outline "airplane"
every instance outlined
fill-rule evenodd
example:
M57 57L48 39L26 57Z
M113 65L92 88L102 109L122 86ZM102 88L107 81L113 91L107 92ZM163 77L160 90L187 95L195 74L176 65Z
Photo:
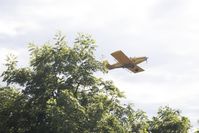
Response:
M136 73L144 71L145 70L140 67L136 65L144 61L147 61L148 57L132 57L134 58L130 57L130 58L125 55L121 50L117 50L119 51L116 51L111 54L118 62L114 64L110 65L107 60L106 63L106 67L110 70L118 68L126 68L132 72Z

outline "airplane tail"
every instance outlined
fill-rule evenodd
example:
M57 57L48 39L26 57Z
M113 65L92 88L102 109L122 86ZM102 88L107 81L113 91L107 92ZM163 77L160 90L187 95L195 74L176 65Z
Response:
M106 60L104 61L103 62L103 63L106 67L107 68L110 70L113 69L112 64L111 66L107 60Z

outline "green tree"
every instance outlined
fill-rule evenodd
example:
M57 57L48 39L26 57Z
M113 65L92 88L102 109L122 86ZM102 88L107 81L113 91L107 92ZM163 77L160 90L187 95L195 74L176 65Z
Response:
M199 133L199 130L198 127L194 133ZM199 120L197 122L199 125Z
M150 120L150 131L153 133L187 133L191 126L190 127L190 122L188 118L183 116L182 117L179 110L177 110L173 109L167 106L165 107L161 107L158 112L156 117L153 117L151 122Z
M66 41L64 36L60 34L55 36L55 41L52 43L47 43L40 47L33 44L29 44L30 58L30 63L28 67L17 67L17 61L15 56L9 55L6 64L7 69L2 74L4 82L7 82L7 87L0 87L0 132L3 133L78 133L127 133L131 132L136 133L146 133L150 132L155 133L187 133L190 127L190 122L187 117L181 116L179 110L174 110L168 107L160 108L157 116L149 120L146 114L141 110L135 110L131 104L124 105L120 103L121 98L125 98L123 94L118 88L114 86L112 81L106 81L95 76L96 71L97 72L107 73L106 65L97 60L94 55L95 49L96 48L95 41L88 35L79 34L75 40L74 44L71 48ZM8 86L14 86L21 89L18 89Z
M27 126L26 122L22 120L24 119L19 115L26 115L19 112L21 112L22 111L25 101L24 102L25 99L23 95L17 89L9 87L1 87L0 90L0 132L3 133L16 132L16 127L20 125L20 127L23 126ZM19 132L21 129L22 128L19 128ZM19 123L15 122L17 121L21 123Z
M194 133L199 133L199 132L198 128Z
M100 61L96 60L94 54L96 46L95 45L95 41L88 35L79 34L74 43L73 47L69 47L69 46L61 34L56 35L54 44L47 43L40 47L33 44L29 44L30 58L30 66L26 67L18 68L16 58L13 56L9 56L6 64L7 68L3 73L3 81L7 82L8 85L18 85L22 91L15 93L13 89L4 89L4 91L8 91L9 98L12 94L17 95L13 99L6 101L9 105L2 105L4 110L0 112L0 116L4 116L3 121L0 122L0 129L6 129L5 132L17 133L18 132L26 132L33 133L37 132L48 133L63 133L68 132L73 133L83 132L87 133L94 132L116 132L120 133L132 131L133 130L145 132L148 126L146 122L147 118L143 111L134 111L131 105L122 105L119 98L123 98L123 94L115 87L111 81L105 81L102 79L94 76L95 72L99 71L106 73L107 71L105 66ZM3 114L2 112L6 112L8 114Z

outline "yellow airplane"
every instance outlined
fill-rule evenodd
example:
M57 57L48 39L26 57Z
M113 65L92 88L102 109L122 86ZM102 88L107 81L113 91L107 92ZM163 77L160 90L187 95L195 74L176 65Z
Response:
M106 66L109 70L117 68L126 68L131 71L135 73L141 72L145 70L136 65L144 61L147 61L148 57L138 57L130 58L132 57L128 58L121 50L118 51L116 51L111 54L118 62L114 64L110 65L107 60L106 65Z

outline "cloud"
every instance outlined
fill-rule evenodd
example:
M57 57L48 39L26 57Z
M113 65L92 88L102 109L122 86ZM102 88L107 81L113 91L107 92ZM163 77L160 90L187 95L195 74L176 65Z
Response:
M0 62L2 65L4 56L10 51L18 54L21 65L27 64L28 57L23 55L28 55L26 46L30 41L40 45L51 39L57 30L61 30L65 32L68 39L72 42L75 33L80 32L92 34L96 40L98 45L96 54L98 59L102 55L112 63L114 63L114 60L110 53L119 49L123 50L126 55L131 56L148 56L149 60L147 64L143 63L140 66L147 70L142 73L136 75L121 69L111 71L106 75L101 75L104 78L113 80L115 84L125 92L127 96L127 100L135 103L135 105L144 109L150 114L155 114L159 106L168 104L174 107L179 107L186 114L190 116L194 124L198 116L198 110L197 105L199 90L198 78L199 70L198 53L199 15L198 2L194 0L187 1L183 0L175 0L171 1L163 0L155 0L147 1L143 0L137 1L128 0L124 1L118 0L101 1L93 0L87 0L83 1L77 0L69 1L71 0L37 0L27 1L23 0L9 1L0 1L0 19Z
M27 33L29 31L36 30L40 29L40 26L37 24L33 22L25 22L8 20L6 21L0 21L0 35L4 35L15 36Z

